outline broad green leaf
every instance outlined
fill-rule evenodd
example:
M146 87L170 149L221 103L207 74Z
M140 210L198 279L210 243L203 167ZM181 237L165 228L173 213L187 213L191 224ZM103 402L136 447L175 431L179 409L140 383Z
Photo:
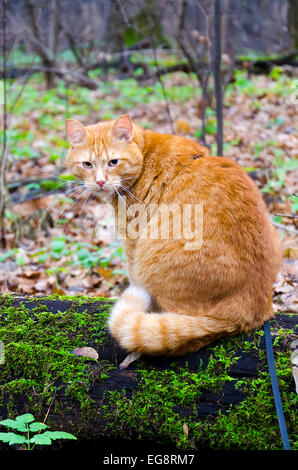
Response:
M0 424L7 427L14 427L16 425L16 421L11 419L7 419L0 421Z
M31 413L27 413L16 417L16 421L20 423L31 423L35 419L33 415Z
M1 256L0 257L0 262L2 262L6 260L8 258L15 255L15 251L14 250L10 250L8 251Z
M26 432L27 430L25 423L19 422L17 422L16 420L8 419L7 419L2 421L1 420L0 424L6 427L7 427L18 430L18 431L22 432Z
M37 434L30 439L30 443L33 443L39 445L50 445L51 443L51 439L50 437L45 435L45 433L41 433L43 434Z
M10 432L6 433L0 433L0 441L5 442L10 444L8 445L19 444L23 444L27 442L26 438L20 435Z
M11 439L14 434L15 433L10 432L6 432L8 433L0 433L0 441L2 442L6 442L8 443L10 439Z
M81 249L77 252L77 256L80 261L82 261L88 258L90 255L89 251L83 248Z
M29 425L29 430L32 432L37 432L41 430L43 430L49 427L45 424L40 422L34 422Z
M9 445L18 444L23 444L27 442L27 439L23 436L13 433L9 441Z
M45 261L49 258L49 254L47 253L43 253L45 254L41 254L38 258L38 262L40 263L43 263Z
M65 241L63 240L53 240L51 243L51 250L54 252L58 252L62 251L65 246Z
M73 435L69 433L61 431L46 431L46 432L42 434L54 440L57 439L71 439L76 440L77 438Z

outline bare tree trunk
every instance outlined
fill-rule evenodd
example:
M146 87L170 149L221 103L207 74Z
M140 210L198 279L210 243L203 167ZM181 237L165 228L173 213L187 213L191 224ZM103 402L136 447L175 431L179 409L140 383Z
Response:
M49 39L48 41L50 50L52 53L53 57L56 57L57 52L58 48L59 28L59 9L60 7L59 0L50 0L50 13L49 34Z
M59 0L51 0L50 5L50 24L48 40L49 44L45 43L42 33L38 18L38 6L34 0L27 0L26 4L31 24L31 31L32 37L27 37L34 50L39 56L45 70L44 74L45 74L46 85L47 89L53 88L55 85L55 72L50 69L56 68L56 56L58 40L58 22Z
M298 49L298 4L297 0L289 0L288 9L288 13L289 29L291 42L294 49Z
M223 127L222 104L222 96L221 73L221 0L215 0L214 31L214 78L215 86L216 106L217 128L217 155L223 155Z
M1 244L5 249L5 238L4 219L6 204L6 173L7 151L7 100L6 77L6 69L7 71L6 62L7 57L6 40L6 33L7 19L6 15L7 9L7 0L2 0L1 10L1 25L2 45L1 49L2 54L3 90L3 139L0 166L1 164L0 181L0 214L1 232L0 234Z

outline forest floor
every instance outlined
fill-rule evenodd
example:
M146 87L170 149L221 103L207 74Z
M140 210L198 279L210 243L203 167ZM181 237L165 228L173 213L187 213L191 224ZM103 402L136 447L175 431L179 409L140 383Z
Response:
M106 119L113 119L127 111L136 122L158 132L176 133L200 140L200 115L201 95L194 76L176 72L163 78L167 101L159 82L140 84L136 79L116 80L101 83L98 89L94 91L74 85L66 89L63 83L59 82L56 89L45 91L41 76L36 76L24 85L12 84L9 89L9 108L13 105L8 122L8 148L10 164L6 177L13 199L6 212L5 229L6 248L0 250L0 283L2 292L14 292L24 295L41 295L56 294L117 297L127 281L124 258L121 246L104 228L110 215L106 207L94 199L81 198L69 179L68 172L62 165L68 146L65 134L65 119L71 117L87 124ZM274 302L276 310L294 312L298 311L297 286L298 256L297 236L298 232L298 158L297 81L283 72L282 68L274 68L270 75L247 76L246 71L236 71L234 82L228 85L225 95L224 110L224 155L236 161L251 175L262 192L272 218L278 229L283 245L284 257L281 271L276 282ZM213 102L207 108L207 140L212 155L216 154L216 122ZM42 196L22 202L19 197L25 199L34 193L42 192ZM172 120L172 127L169 122L168 110ZM77 200L70 196L78 194Z

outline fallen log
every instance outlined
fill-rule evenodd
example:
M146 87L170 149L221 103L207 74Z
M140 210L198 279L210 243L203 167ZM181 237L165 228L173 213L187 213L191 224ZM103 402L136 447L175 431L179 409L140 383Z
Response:
M92 79L85 74L81 73L78 71L72 70L69 68L60 68L40 66L32 66L30 67L12 67L8 68L4 71L0 71L0 79L8 78L9 79L15 79L22 78L23 80L28 77L37 73L46 72L51 72L68 83L74 83L80 86L88 88L92 90L96 90L99 84L97 81Z
M118 366L127 355L109 335L106 329L106 321L113 301L111 299L78 297L19 297L3 294L0 298L0 339L4 353L0 359L0 419L13 418L24 413L32 413L38 422L45 420L50 429L73 433L79 440L64 444L55 443L56 448L76 448L83 442L93 443L98 449L107 440L119 447L119 442L159 445L164 449L200 449L237 450L282 449L266 356L263 328L246 335L223 339L195 353L178 358L156 357L141 357L122 371ZM294 444L297 431L295 403L297 399L290 358L293 345L297 348L297 315L279 314L271 323L277 372L290 441ZM75 348L91 347L92 357L74 355ZM8 444L1 444L0 450L6 448Z
M182 62L168 66L160 65L151 71L146 62L134 62L130 60L133 54L129 51L110 61L105 60L86 65L86 70L80 71L72 70L68 65L55 68L38 66L22 67L8 66L5 72L0 71L0 79L5 77L11 79L15 79L27 77L40 72L52 72L69 83L74 83L92 90L96 90L100 83L88 77L87 72L101 67L106 72L109 68L117 70L117 79L123 79L130 78L133 72L138 69L142 69L143 73L134 77L139 81L154 79L175 72L181 72L188 73L196 71L192 64ZM297 58L298 54L296 50L283 54L259 58L254 58L239 56L235 57L235 67L239 68L243 68L254 74L266 74L270 73L273 67L288 65L292 67L297 67L298 63Z

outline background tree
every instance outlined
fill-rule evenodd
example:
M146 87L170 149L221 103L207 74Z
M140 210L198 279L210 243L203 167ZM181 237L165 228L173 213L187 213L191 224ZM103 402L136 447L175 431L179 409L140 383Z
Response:
M294 49L298 50L298 4L297 0L289 0L289 7L288 11L289 25L290 38L291 44Z

